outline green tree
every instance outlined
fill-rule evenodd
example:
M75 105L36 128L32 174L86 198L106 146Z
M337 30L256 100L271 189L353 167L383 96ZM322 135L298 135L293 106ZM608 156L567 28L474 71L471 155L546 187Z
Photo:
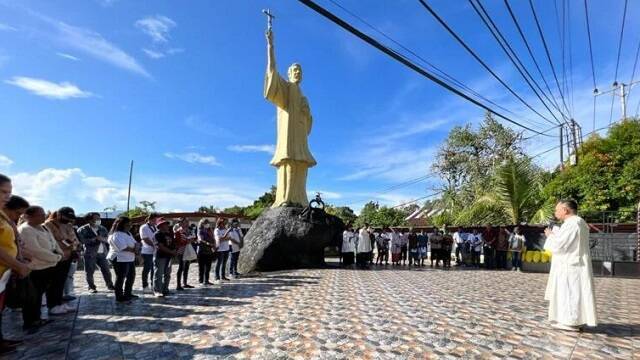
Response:
M236 205L231 207L223 209L222 213L228 214L239 215L243 215L244 213L244 208Z
M599 217L601 211L620 211L619 220L624 221L631 220L639 199L640 189L640 119L629 118L611 127L607 136L603 137L595 135L586 140L578 151L578 164L574 166L566 166L564 170L557 170L553 175L553 179L544 187L544 196L552 201L561 198L573 198L579 202L581 214L588 218L592 216Z
M272 186L269 192L265 193L252 203L254 204L247 207L243 210L244 215L252 219L255 219L261 215L264 210L270 207L274 203L275 199L276 187Z
M123 212L122 216L126 216L130 218L147 215L155 211L156 207L156 201L148 201L144 200L139 202L139 205L137 205L132 209L128 211Z
M220 209L212 205L206 206L203 205L198 208L197 212L204 213L210 213L208 214L219 213L220 211Z
M330 205L325 206L325 211L329 214L334 215L340 218L345 224L354 223L358 217L350 207L346 206L341 206L337 207Z
M524 222L542 223L552 215L552 205L545 202L542 195L544 172L536 166L527 158L510 159L496 169L496 173L492 182L492 187L488 189L469 206L456 215L454 225L511 224L516 224Z
M445 181L445 189L448 193L447 204L455 206L456 212L460 205L469 204L476 200L477 194L490 186L497 167L509 158L517 158L523 156L523 151L520 145L521 135L497 122L491 114L487 113L484 120L476 132L469 124L463 127L457 126L451 130L445 142L439 150L432 170L439 174Z

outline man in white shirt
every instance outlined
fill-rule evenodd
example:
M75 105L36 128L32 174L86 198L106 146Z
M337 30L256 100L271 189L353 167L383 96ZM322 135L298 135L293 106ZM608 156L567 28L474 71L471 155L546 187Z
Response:
M463 257L465 249L465 243L467 239L467 235L460 226L457 231L453 235L454 244L456 248L455 250L456 262L458 266L463 264Z
M159 215L152 213L147 216L145 224L140 227L139 232L142 246L141 253L143 260L142 281L143 291L154 288L149 286L150 278L152 282L154 278L154 255L156 250L155 235L157 231L156 222Z
M578 206L574 200L561 200L555 207L555 217L563 223L559 230L554 232L550 229L545 229L546 240L544 248L552 253L551 267L544 299L549 301L548 317L553 327L563 330L574 331L580 330L583 325L596 326L597 322L595 296L589 242L589 228L586 222L577 215Z

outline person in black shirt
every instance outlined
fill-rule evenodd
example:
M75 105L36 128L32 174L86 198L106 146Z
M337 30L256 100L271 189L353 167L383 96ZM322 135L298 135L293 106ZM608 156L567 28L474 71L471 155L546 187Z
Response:
M154 236L157 247L156 255L154 261L155 270L154 289L154 295L157 297L163 297L170 294L168 289L170 280L171 270L171 259L177 254L175 241L171 232L169 221L161 217L157 222L158 231L156 232Z

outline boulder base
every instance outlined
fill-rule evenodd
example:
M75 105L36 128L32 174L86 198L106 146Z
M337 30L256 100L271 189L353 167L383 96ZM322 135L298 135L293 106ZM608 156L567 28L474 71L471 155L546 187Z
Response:
M266 209L248 231L244 239L244 246L240 253L238 271L244 274L254 271L271 271L289 269L321 267L325 265L324 256L324 249L328 246L337 246L341 241L344 224L338 217L327 214L322 209L316 209L293 207L281 207Z

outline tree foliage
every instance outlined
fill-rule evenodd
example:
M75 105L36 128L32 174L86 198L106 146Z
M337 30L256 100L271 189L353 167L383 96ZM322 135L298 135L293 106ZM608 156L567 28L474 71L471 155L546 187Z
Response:
M125 216L130 218L147 215L155 211L156 207L156 201L148 201L144 200L139 202L139 205L137 205L132 209L129 210L122 213L121 216Z
M336 216L342 220L346 224L353 223L357 220L357 216L351 208L347 206L341 206L325 205L325 211L329 214Z
M378 227L405 226L406 224L405 218L409 215L405 209L392 208L394 207L381 206L376 202L371 201L365 204L358 217L355 223L356 226L361 227L368 223L371 226Z
M544 195L549 199L573 198L578 201L581 213L590 216L602 211L620 211L625 213L621 215L620 220L630 220L638 202L640 191L640 120L629 118L615 125L610 129L608 135L604 137L596 135L590 137L581 147L578 152L578 164L555 172L552 180L544 187Z

